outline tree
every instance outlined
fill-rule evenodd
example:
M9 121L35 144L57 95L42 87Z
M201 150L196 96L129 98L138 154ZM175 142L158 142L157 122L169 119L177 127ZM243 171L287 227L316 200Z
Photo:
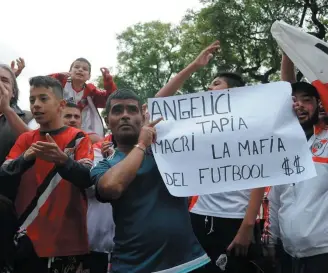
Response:
M328 0L283 0L279 1L265 0L201 0L204 6L200 11L188 11L179 25L175 26L155 21L142 24L140 23L130 27L117 36L119 44L118 63L118 73L115 79L118 87L128 87L134 89L144 100L148 97L152 97L155 93L167 83L169 79L181 70L197 56L201 50L217 39L221 41L221 52L217 54L208 66L194 74L184 85L181 89L182 92L195 92L201 90L205 90L217 72L224 71L232 71L240 73L249 82L259 82L266 83L272 80L278 80L281 58L279 49L270 32L272 23L277 20L282 20L293 25L298 25L313 33L320 38L324 38L326 34L328 7ZM302 76L299 72L298 79Z
M143 24L140 23L128 28L116 37L119 43L118 52L118 71L119 79L124 79L124 84L133 89L144 99L155 94L159 89L165 85L172 75L175 72L180 68L179 64L182 61L179 54L179 47L181 31L179 27L172 26L171 24L166 24L156 21Z
M276 20L283 20L290 24L304 26L310 30L317 28L322 39L326 34L324 25L320 22L327 14L325 1L306 0L302 1L296 0L272 1L268 0L249 0L245 1L215 0L202 0L205 7L198 12L189 12L185 19L189 24L193 24L197 32L208 38L215 37L221 41L222 51L215 64L217 70L232 70L237 71L245 76L250 81L255 81L265 83L270 82L270 77L274 79L280 67L280 57L279 50L270 32L271 25Z

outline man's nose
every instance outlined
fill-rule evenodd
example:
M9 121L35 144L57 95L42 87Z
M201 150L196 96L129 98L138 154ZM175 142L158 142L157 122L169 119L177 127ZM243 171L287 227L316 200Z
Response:
M32 107L35 108L40 108L40 100L36 99L34 102Z
M304 108L304 102L301 100L296 100L297 104L298 104L298 108Z
M128 110L125 109L122 116L122 119L130 119L130 114L129 116Z

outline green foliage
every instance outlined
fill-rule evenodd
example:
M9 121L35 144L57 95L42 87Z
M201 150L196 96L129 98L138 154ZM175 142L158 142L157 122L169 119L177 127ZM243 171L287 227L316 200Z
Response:
M206 67L194 74L184 85L181 89L182 92L195 92L201 90L205 90L217 72L222 71L232 71L240 73L249 82L260 82L264 83L279 79L280 60L281 58L279 49L270 32L271 25L276 20L282 20L293 25L301 25L309 31L314 31L326 36L325 28L328 24L328 7L327 0L283 0L279 1L265 0L200 0L204 7L198 11L189 11L178 26L156 21L131 26L117 36L119 44L118 49L118 72L114 80L119 88L130 88L136 91L144 100L155 95L168 81L172 77L186 66L207 46L215 40L220 40L221 50Z

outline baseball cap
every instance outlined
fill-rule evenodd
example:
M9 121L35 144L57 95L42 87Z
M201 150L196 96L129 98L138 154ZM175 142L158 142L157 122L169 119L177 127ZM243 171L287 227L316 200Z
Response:
M305 92L308 96L312 96L318 99L320 99L319 93L318 93L316 88L312 85L310 83L304 82L296 82L291 84L292 88L292 92L293 96L296 92Z

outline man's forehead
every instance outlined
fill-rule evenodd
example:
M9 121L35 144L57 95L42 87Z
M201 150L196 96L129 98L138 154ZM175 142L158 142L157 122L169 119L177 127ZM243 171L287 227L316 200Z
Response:
M134 105L138 106L139 105L138 101L137 101L133 99L113 99L111 102L111 107L123 105Z
M222 79L220 78L222 77L217 77L213 79L212 82L214 82Z
M305 91L301 90L296 90L293 92L293 96L302 97L313 97L313 96L309 94Z
M54 95L54 94L51 87L47 88L43 87L39 87L31 86L30 89L30 97L39 96L50 96Z
M11 79L11 75L10 75L9 71L5 70L7 69L1 68L0 69L0 77L8 79Z
M73 107L65 107L64 110L65 112L72 113L76 113L80 114L81 111L77 108Z
M74 64L74 66L79 66L88 67L89 69L89 64L87 62L81 61L75 61Z

